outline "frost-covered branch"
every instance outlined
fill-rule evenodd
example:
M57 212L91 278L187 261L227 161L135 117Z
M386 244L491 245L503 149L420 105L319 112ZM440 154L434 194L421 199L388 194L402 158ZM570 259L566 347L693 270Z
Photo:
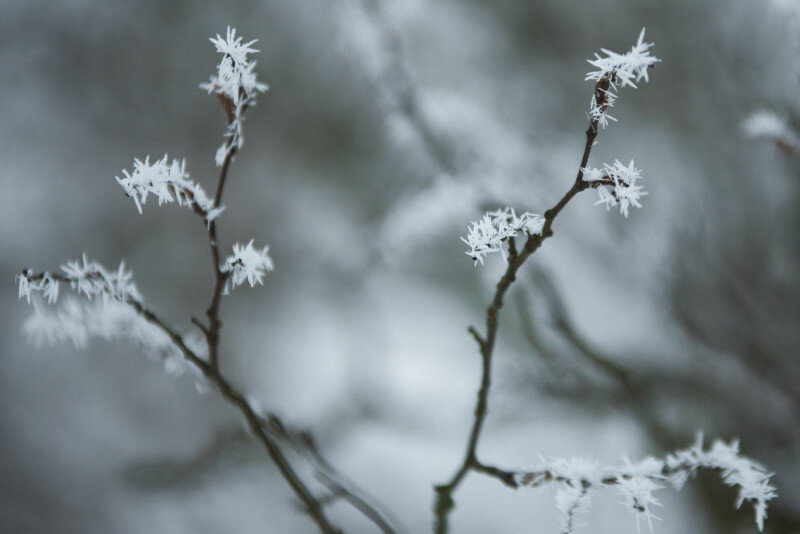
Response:
M176 201L179 206L185 205L191 208L207 222L208 226L225 208L216 205L206 194L200 185L188 179L188 174L185 169L186 161L174 159L169 164L167 154L163 158L151 164L149 155L144 160L134 159L134 168L132 174L123 169L123 178L116 177L117 182L124 188L125 194L133 199L140 214L142 213L142 205L146 203L147 197L151 194L158 199L159 205Z
M164 356L169 369L176 371L190 370L198 379L198 385L212 385L226 401L238 409L251 433L257 438L321 532L333 534L339 532L326 516L323 499L317 497L290 464L278 441L287 439L281 421L272 415L268 421L254 403L224 377L218 364L220 322L219 311L223 291L248 281L250 285L263 284L263 277L274 268L267 247L255 249L252 240L246 245L234 244L233 254L221 264L216 229L216 218L222 210L221 199L231 161L243 142L242 123L246 109L253 104L255 93L267 90L266 85L257 82L254 72L255 63L247 60L255 40L245 43L229 27L225 38L218 36L210 40L223 56L216 75L202 87L217 95L227 117L226 141L217 153L216 161L221 168L214 198L210 199L199 185L189 180L184 161L169 161L167 156L152 163L135 159L133 172L124 171L117 181L134 201L139 213L151 194L162 204L173 202L190 207L206 221L215 278L211 301L207 310L208 324L192 319L205 335L205 345L181 334L146 306L123 263L115 272L85 258L63 265L59 271L35 273L27 269L16 277L19 295L34 306L34 313L24 324L23 329L38 342L72 341L77 347L84 347L91 336L106 339L128 338L142 346L146 353ZM395 532L378 511L363 498L350 491L332 467L324 462L325 486L337 488L351 505L387 532ZM46 309L33 295L38 293L51 305L58 303L60 284L67 284L83 300L70 298L59 308ZM317 450L309 460L319 472L323 461Z
M624 458L624 465L607 467L591 461L579 459L551 459L530 470L513 472L519 487L541 487L556 484L560 486L556 497L558 506L564 514L564 533L573 533L575 514L588 508L590 494L605 487L614 487L623 499L623 505L635 516L637 524L644 521L653 532L653 520L657 518L652 507L661 506L660 500L653 493L668 487L679 490L700 471L707 470L719 472L725 485L736 487L739 491L734 507L739 508L745 501L753 505L757 528L762 531L767 512L768 503L778 495L770 482L771 473L755 461L740 455L738 442L727 443L717 440L707 449L703 448L702 436L692 447L672 453L660 460L650 457L636 463Z
M609 115L608 111L618 99L617 90L628 86L636 88L636 83L642 80L649 82L648 70L661 60L649 54L653 44L644 42L645 31L643 27L636 43L629 52L622 54L616 53L606 49L601 49L605 57L595 53L595 59L587 61L597 69L586 74L586 80L596 81L598 88L604 86L592 95L589 114L590 120L597 123L600 127L605 128L609 120L616 121L617 119Z
M65 283L78 294L92 300L96 297L101 297L105 301L112 300L121 302L134 301L140 301L141 297L132 278L132 273L126 270L122 261L116 271L110 271L97 262L88 260L84 253L82 261L76 260L68 262L60 267L60 272L47 272L35 273L29 269L23 270L21 274L16 276L15 280L18 286L18 296L20 300L24 297L30 304L32 294L41 293L50 305L57 302L59 295L61 283Z
M642 195L640 186L636 185L640 173L631 163L627 168L618 162L611 166L604 166L604 172L587 167L590 154L600 128L605 126L610 118L606 113L616 99L615 91L618 87L631 86L643 79L648 80L647 70L660 60L650 55L649 50L652 45L644 42L644 29L636 43L628 54L617 54L603 49L605 56L588 61L598 69L587 74L586 79L595 82L584 149L573 184L555 206L545 212L542 220L528 213L518 218L510 208L487 214L479 221L472 223L468 237L464 241L470 246L469 255L483 264L483 256L489 252L499 251L505 259L504 240L513 248L513 253L504 273L497 285L493 299L486 311L486 333L482 335L472 326L469 331L478 343L482 359L482 374L474 415L474 419L461 465L448 483L436 486L437 495L434 510L434 531L441 534L447 532L449 515L455 505L453 494L470 471L482 472L509 484L508 473L487 466L477 458L477 446L488 408L488 395L491 384L491 367L498 325L499 312L503 305L505 295L525 261L553 234L552 225L556 217L577 194L589 188L597 188L603 202L608 206L619 201L623 215L627 215L629 205L638 206L638 198ZM585 498L581 490L573 496L571 505L565 497L561 503L570 516L574 518L575 502ZM517 251L514 238L521 230L525 230L526 239L521 250ZM533 229L528 225L531 220L537 221Z
M488 408L488 395L491 384L491 367L500 310L505 295L525 260L552 234L552 225L556 216L579 192L589 188L597 188L600 203L610 207L619 204L621 213L627 217L631 206L641 208L640 198L647 194L639 183L641 173L632 160L627 166L617 160L600 168L587 167L589 156L599 130L613 119L607 112L617 99L616 90L648 79L647 70L659 61L648 52L652 44L644 43L644 29L630 52L621 55L603 49L605 56L589 61L598 70L588 73L586 79L596 81L583 155L572 187L555 206L546 212L537 232L527 231L525 245L516 253L514 238L525 226L510 209L486 214L481 220L472 224L468 238L461 238L471 247L467 253L482 264L485 253L498 251L506 258L503 244L507 241L511 258L504 274L498 283L494 297L486 312L486 334L481 334L472 326L469 331L479 345L483 366L474 419L462 464L448 483L437 487L434 528L437 533L447 532L449 513L455 505L452 494L471 470L497 479L510 487L539 486L549 482L560 482L561 486L556 496L557 506L563 514L563 533L570 534L575 530L577 514L588 505L592 492L603 486L615 486L629 509L652 529L653 507L661 505L653 493L669 484L678 488L700 469L720 470L725 483L740 489L737 507L745 501L753 502L758 528L763 528L767 504L777 494L769 482L770 474L761 465L738 455L738 443L725 444L717 441L708 452L703 449L701 440L692 448L674 454L661 461L650 458L636 464L628 462L621 468L602 468L593 463L575 459L550 461L538 469L525 472L513 472L486 465L477 458L477 445Z
M471 248L466 253L477 263L483 264L485 256L492 252L500 252L506 262L509 256L504 247L521 232L527 237L541 233L544 222L544 218L538 215L527 212L518 217L511 207L486 213L479 221L471 223L467 238L460 238Z
M249 60L249 55L259 51L251 47L258 41L254 40L244 43L242 37L236 37L236 30L228 26L225 39L217 33L216 38L209 38L216 49L223 57L217 68L216 74L210 77L209 82L201 84L200 87L216 95L226 115L228 124L225 136L226 140L217 151L215 158L217 166L222 167L228 157L241 148L244 141L242 129L245 112L247 108L255 105L255 97L258 92L266 92L268 85L258 82L254 70L257 62Z

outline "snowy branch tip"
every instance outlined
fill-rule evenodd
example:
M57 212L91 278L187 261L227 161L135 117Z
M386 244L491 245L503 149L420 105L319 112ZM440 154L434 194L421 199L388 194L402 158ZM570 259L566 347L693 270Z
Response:
M210 224L225 208L216 206L200 185L190 180L185 168L185 160L173 159L170 164L167 155L151 164L149 154L144 161L135 158L133 172L122 170L123 178L115 177L117 181L124 190L126 195L133 199L140 214L142 213L142 205L146 203L147 197L151 194L158 199L159 205L176 201L181 206L185 205L194 209Z
M589 118L603 128L607 126L609 120L617 121L607 113L617 99L616 90L628 86L636 88L636 83L642 80L649 82L648 70L661 60L650 54L650 48L654 45L644 41L645 29L643 28L636 43L628 53L621 54L605 49L600 49L605 57L595 54L595 59L586 60L596 69L587 73L584 80L597 82L598 86L606 79L608 83L608 89L603 92L603 101L598 101L597 94L593 94L590 107Z
M544 218L539 215L527 212L518 217L513 209L509 208L488 212L479 220L471 223L467 237L462 239L470 248L466 253L477 263L483 264L485 256L492 252L500 252L504 260L507 261L507 253L504 247L508 240L514 237L520 232L524 232L528 235L540 234L544 223Z
M228 120L225 143L218 149L215 159L218 166L222 166L226 158L230 157L235 149L241 148L243 143L242 124L246 107L254 105L256 93L268 90L267 84L258 82L254 70L256 62L249 59L248 55L259 52L251 46L258 40L243 42L243 37L236 37L236 30L228 26L225 39L217 33L216 38L209 38L216 49L223 57L217 68L216 74L210 77L209 82L200 84L201 88L217 95L222 105Z
M686 481L702 469L718 471L726 485L740 489L735 505L738 509L745 501L752 503L755 513L755 521L759 530L763 530L768 502L777 496L776 489L770 484L771 473L754 461L740 455L738 442L725 443L718 440L708 450L704 449L701 435L692 447L668 455L663 461L650 457L634 464L626 458L622 467L603 467L593 462L580 459L553 459L531 472L519 473L516 477L519 485L525 487L538 487L551 482L562 484L556 496L557 507L563 513L564 533L570 534L574 531L576 514L586 509L592 492L603 487L613 486L622 497L623 503L634 515L638 524L643 520L653 532L653 521L658 519L653 512L653 507L662 505L654 493L668 485L679 491Z
M226 273L228 278L225 288L225 294L247 281L252 288L257 283L263 286L263 278L267 272L274 269L273 263L268 254L269 246L265 246L260 250L253 247L253 238L246 245L234 244L233 249L233 254L227 258L224 264L220 268L221 272Z

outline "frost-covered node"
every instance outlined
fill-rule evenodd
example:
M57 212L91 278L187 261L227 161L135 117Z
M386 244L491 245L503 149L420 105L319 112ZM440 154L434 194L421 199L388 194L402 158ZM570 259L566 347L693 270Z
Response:
M209 82L200 84L201 88L217 95L224 107L228 120L225 141L216 152L215 159L217 166L221 166L232 151L240 149L243 143L242 125L245 109L255 104L255 94L268 90L268 85L258 82L254 70L257 62L249 60L248 56L259 51L251 47L257 40L244 43L242 37L236 37L236 30L228 26L225 39L217 33L216 38L210 38L216 49L223 57L217 69L216 75L210 77Z
M151 194L158 199L159 205L176 201L180 206L197 207L201 212L208 225L213 220L223 211L224 207L216 207L199 184L191 181L185 169L186 165L185 160L174 159L169 164L167 155L151 164L149 154L144 161L134 158L134 166L132 174L126 170L122 170L123 178L116 177L117 182L122 186L126 194L133 199L140 214L142 213L142 205L146 203L147 198Z
M224 264L220 268L221 272L230 274L225 289L225 293L247 281L252 288L257 283L263 286L263 278L267 272L274 269L273 263L268 254L269 246L265 246L260 250L253 247L253 238L246 245L234 244L233 249L233 254L227 258Z
M619 204L621 213L627 218L630 205L641 209L640 198L648 194L644 191L644 187L636 184L641 178L641 170L635 167L632 159L626 167L619 160L615 160L613 165L604 164L602 169L594 168L583 168L583 179L588 182L604 182L600 185L595 185L598 192L598 200L595 204L604 204L608 209Z
M590 106L589 118L603 128L607 126L609 120L617 121L614 117L610 116L607 112L614 104L617 98L616 91L627 86L636 88L636 83L642 80L649 82L648 69L661 60L651 55L649 50L654 44L644 42L645 31L643 27L636 43L628 53L621 54L605 49L600 49L605 57L595 54L595 59L586 60L596 69L587 73L585 79L597 82L608 80L609 87L605 92L605 102L601 104L593 93Z
M491 252L500 252L504 260L507 261L507 254L504 247L509 238L514 237L520 232L524 232L528 235L540 234L545 221L541 216L527 212L518 217L512 208L503 208L505 209L487 212L480 220L472 222L466 238L461 238L471 249L465 252L477 263L483 264L484 257Z
M702 469L719 471L725 484L740 489L735 506L740 507L746 501L752 503L755 513L755 521L759 530L763 530L768 502L777 496L776 490L770 483L771 473L759 464L748 458L740 455L738 442L725 443L718 440L708 450L704 449L702 436L691 447L668 455L662 460L649 457L636 463L624 458L622 466L605 467L586 459L553 459L545 461L531 471L517 474L517 483L523 487L540 487L552 483L560 485L556 495L556 504L563 515L564 534L572 534L576 527L576 515L588 508L592 493L605 487L614 487L622 499L621 503L636 517L637 529L642 521L653 531L653 520L659 519L653 512L653 507L662 506L659 500L654 494L668 485L679 491L686 481Z

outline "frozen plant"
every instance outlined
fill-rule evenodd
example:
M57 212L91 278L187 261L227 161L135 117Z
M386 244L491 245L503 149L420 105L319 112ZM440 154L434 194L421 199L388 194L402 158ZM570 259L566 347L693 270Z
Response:
M330 522L325 506L338 500L346 501L384 532L396 532L394 528L377 508L342 479L321 455L308 432L294 431L273 414L264 411L222 373L219 368L220 310L223 295L246 281L252 286L263 283L267 272L274 269L268 246L255 249L252 238L246 245L234 244L232 255L221 261L218 247L217 220L222 211L221 198L232 160L243 143L242 127L246 110L254 104L256 93L265 91L267 86L257 81L250 55L258 51L251 47L256 41L243 42L234 29L228 27L225 38L218 35L210 40L222 57L215 76L201 86L217 96L227 119L226 137L215 158L220 170L214 197L210 198L199 184L189 180L185 160L162 158L151 163L149 156L143 160L135 159L132 171L115 178L140 213L149 196L155 197L160 205L173 202L190 207L203 221L208 238L214 276L214 283L205 322L193 317L192 322L203 335L199 343L194 333L181 333L150 308L137 289L123 262L115 272L83 256L82 261L67 262L58 272L38 272L26 268L16 278L19 298L33 305L33 312L22 328L36 343L69 341L83 348L91 338L128 339L140 346L146 354L163 358L168 372L192 374L200 389L213 389L238 410L247 428L263 447L309 516L323 533L341 532ZM319 495L313 491L289 460L287 449L295 452L309 464L311 472L331 495ZM78 298L68 298L58 308L60 285L68 285ZM38 300L39 293L50 308Z
M660 461L650 458L638 463L627 461L623 467L605 468L583 460L553 460L532 471L509 471L483 462L477 455L477 448L487 413L492 365L500 313L505 296L523 264L553 233L552 226L556 217L573 198L586 189L597 188L599 201L608 208L619 205L621 214L627 217L631 206L641 208L640 198L646 194L639 183L641 173L632 160L626 166L619 161L596 168L587 166L599 130L613 120L606 112L617 99L616 90L626 86L635 87L640 80L649 81L648 70L661 60L650 54L651 43L644 43L644 28L629 53L619 54L603 49L604 57L598 56L588 62L597 69L588 73L585 79L595 82L584 149L573 184L560 200L541 217L526 213L520 218L509 208L487 213L478 221L471 223L467 238L461 239L471 247L466 253L482 264L486 253L499 252L508 262L486 313L484 334L474 327L467 329L478 345L482 359L482 373L473 420L463 460L449 481L435 487L434 530L437 534L448 532L450 514L455 506L454 493L470 472L491 476L511 488L540 486L552 482L561 483L556 498L556 505L563 515L563 534L571 534L577 526L577 515L588 506L592 492L601 487L614 485L623 498L623 504L636 515L637 527L643 520L652 531L655 507L661 505L654 493L669 483L678 488L699 469L719 470L726 484L740 487L737 508L746 500L754 504L757 528L762 529L768 502L777 495L769 481L771 474L758 464L738 454L738 443L726 444L717 441L708 452L703 449L701 440L693 448L677 452ZM523 229L524 242L518 249L515 239Z
M169 164L167 155L151 164L149 154L144 161L134 158L134 169L131 174L126 170L122 170L123 178L116 177L117 181L124 190L126 195L133 199L140 214L142 213L142 205L146 203L147 197L151 194L157 198L159 205L176 201L180 207L185 205L194 209L209 224L223 211L224 207L216 205L206 194L200 185L189 180L185 160L180 160L175 159Z

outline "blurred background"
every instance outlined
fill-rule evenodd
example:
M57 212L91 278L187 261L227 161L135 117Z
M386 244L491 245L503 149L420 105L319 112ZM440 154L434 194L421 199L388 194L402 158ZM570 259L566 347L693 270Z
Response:
M770 506L767 533L800 533L800 248L798 157L742 134L741 121L751 112L767 108L790 121L800 120L800 2L739 0L459 1L323 0L226 2L194 1L2 0L0 24L0 229L0 337L0 530L4 532L232 533L315 531L264 452L243 433L240 417L213 392L200 395L189 377L173 376L129 345L95 342L84 352L70 346L36 347L19 330L31 308L18 301L12 277L24 267L51 269L84 253L112 268L124 257L149 304L186 332L206 307L212 286L205 232L188 210L147 204L141 217L113 179L137 157L186 157L191 176L212 191L224 118L214 99L198 88L220 60L207 38L234 25L246 39L259 39L258 74L271 87L246 117L246 142L230 173L219 230L223 252L236 241L268 244L276 267L262 287L238 289L223 301L222 369L235 383L290 423L312 429L328 460L391 512L408 533L429 531L434 484L448 479L462 459L479 379L480 357L465 327L481 324L503 264L498 255L474 268L459 237L486 210L506 206L543 213L570 187L580 158L591 91L586 60L602 47L627 52L643 26L661 62L651 74L651 83L621 91L611 127L601 133L589 164L635 159L650 194L628 219L595 205L591 191L573 201L554 224L555 236L527 263L502 312L489 416L478 453L486 462L512 468L534 465L541 456L581 456L609 463L688 447L699 429L709 438L741 439L742 451L773 469L780 497ZM457 491L452 532L559 532L553 490L516 492L475 474ZM734 511L735 492L708 474L677 493L665 489L656 533L754 533L751 506ZM582 517L594 533L636 532L634 520L609 490ZM329 513L348 532L373 532L375 527L340 503Z

